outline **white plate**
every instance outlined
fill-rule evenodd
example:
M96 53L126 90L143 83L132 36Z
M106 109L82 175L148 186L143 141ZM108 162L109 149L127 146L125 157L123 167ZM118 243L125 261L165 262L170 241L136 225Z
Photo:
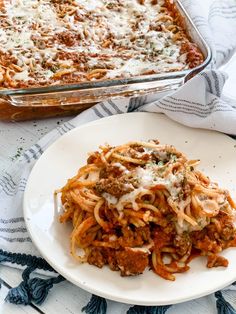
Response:
M166 281L147 269L143 275L135 277L120 277L119 272L113 272L107 267L99 268L87 264L79 265L69 254L69 242L70 226L58 223L58 214L54 212L53 199L54 190L63 186L68 178L72 177L82 165L86 163L87 153L96 150L100 144L109 143L113 145L121 144L133 140L159 139L163 143L173 144L178 149L186 153L189 158L201 158L201 169L214 180L219 182L221 186L227 188L235 197L236 169L236 142L228 137L217 132L188 128L172 121L160 114L140 113L131 113L105 118L88 124L73 130L63 136L47 149L33 168L27 184L24 200L24 215L29 233L38 249L51 266L71 282L92 293L114 300L126 303L145 305L159 305L172 304L200 297L211 293L233 282L236 278L236 249L227 249L222 255L229 259L228 269L223 267L206 269L206 258L197 258L190 264L191 270L182 274L177 274L175 282Z

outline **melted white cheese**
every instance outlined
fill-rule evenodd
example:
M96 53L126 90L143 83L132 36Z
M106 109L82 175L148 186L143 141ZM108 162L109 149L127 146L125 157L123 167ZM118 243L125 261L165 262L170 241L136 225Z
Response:
M130 171L124 166L120 163L118 162L114 163L111 165L114 166L118 168L119 168L119 170L126 174L128 174Z
M176 230L178 234L182 234L183 232L187 232L189 233L195 231L201 230L206 226L209 224L209 220L205 217L201 217L203 218L196 218L197 224L198 225L194 226L190 224L184 220L181 223L179 219L178 220L176 224L175 223Z
M105 193L102 194L102 195L108 203L109 207L111 205L113 205L117 204L118 200L116 197L110 194L105 192Z
M136 200L138 196L141 192L146 193L144 192L148 192L148 190L143 188L144 187L140 187L134 190L129 193L125 194L120 197L118 203L117 201L116 207L118 211L122 211L124 206L124 204L131 204L133 209L137 211L138 209L139 211L138 203L137 205Z
M165 178L160 177L156 172L155 170L155 166L151 167L150 166L146 169L139 167L136 168L136 172L135 177L137 177L141 186L145 188L150 188L156 186L154 185L162 184L166 187L170 194L173 198L176 198L181 190L181 185L180 185L183 180L183 175L180 173L176 175L170 174Z
M138 204L136 202L137 198L140 193L144 193L148 192L151 188L159 184L163 184L169 192L173 200L177 198L182 189L181 184L184 178L182 174L180 173L176 175L170 174L165 178L160 177L156 172L155 166L154 164L153 168L149 166L147 169L140 167L135 168L135 170L131 172L129 170L128 172L133 178L137 179L138 184L138 188L134 188L131 184L132 183L127 183L127 188L130 187L135 189L123 195L119 198L117 198L112 195L108 193L103 193L102 195L108 203L110 205L115 205L118 211L122 211L125 204L131 204L134 210L139 210ZM119 163L112 164L116 166L123 170L127 170L124 166ZM180 206L186 207L187 203L185 201L182 205Z
M16 80L20 80L21 82L21 80L26 81L30 79L29 74L27 70L22 70L24 71L15 74L13 78Z

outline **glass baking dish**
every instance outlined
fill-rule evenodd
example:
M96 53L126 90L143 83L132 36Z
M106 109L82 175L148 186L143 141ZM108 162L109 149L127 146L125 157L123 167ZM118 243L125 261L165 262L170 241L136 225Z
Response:
M46 87L21 89L4 89L0 90L0 101L12 106L23 107L60 107L77 105L79 108L83 109L101 101L111 98L124 97L133 97L151 93L158 93L176 89L193 76L204 69L210 62L212 57L211 50L199 32L179 0L174 0L175 5L182 17L188 34L192 40L200 49L204 57L204 62L200 65L192 69L187 70L141 76L137 76L132 78L122 79L104 80L74 84L47 86Z

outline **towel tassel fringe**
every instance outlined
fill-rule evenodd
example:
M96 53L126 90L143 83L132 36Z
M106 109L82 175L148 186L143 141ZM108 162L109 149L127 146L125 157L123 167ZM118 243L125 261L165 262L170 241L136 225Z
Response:
M60 275L54 278L46 279L39 278L37 277L30 279L30 275L37 267L30 266L25 269L22 274L23 281L16 287L10 289L5 299L8 302L15 304L20 304L27 305L32 302L38 305L42 304L46 298L50 289L54 286L53 285L62 281L66 280Z
M53 286L53 285L65 280L61 275L56 277L47 279L43 279L38 277L30 278L30 274L36 269L40 269L47 270L55 272L47 262L41 258L25 254L11 253L4 252L3 250L0 250L0 262L6 262L15 263L21 265L27 265L28 267L23 271L22 276L23 281L16 287L10 289L5 299L8 302L16 304L20 304L27 305L33 302L38 305L42 304L47 296L49 291Z
M229 302L227 302L220 291L217 291L215 294L216 300L217 298L216 303L218 314L236 314L236 310L231 306Z
M107 310L107 303L105 299L101 297L94 295L93 294L90 300L87 305L82 308L82 312L84 312L87 314L95 314L93 313L100 314L106 314Z

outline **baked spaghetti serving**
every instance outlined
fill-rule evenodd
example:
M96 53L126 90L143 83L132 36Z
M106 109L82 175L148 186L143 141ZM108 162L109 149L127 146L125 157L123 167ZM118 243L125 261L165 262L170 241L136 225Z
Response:
M173 2L168 0L51 0L0 0L0 88L17 88L34 87L83 82L104 79L127 78L145 75L183 70L195 67L201 64L204 58L201 52L187 35L183 21Z
M195 169L200 160L188 160L185 155L170 145L162 145L156 140L146 142L131 142L120 146L114 147L107 145L100 147L100 151L90 154L86 165L80 168L76 176L68 180L67 184L61 189L55 192L55 196L60 192L63 209L63 213L60 217L61 224L71 220L73 228L71 235L71 255L80 262L84 262L101 267L107 264L113 270L120 271L122 276L136 275L140 274L148 267L161 277L170 280L175 280L174 273L186 272L189 268L188 264L195 257L201 255L207 257L207 267L228 266L228 261L218 254L223 250L236 245L236 230L234 226L236 207L228 191L221 188L201 172Z

